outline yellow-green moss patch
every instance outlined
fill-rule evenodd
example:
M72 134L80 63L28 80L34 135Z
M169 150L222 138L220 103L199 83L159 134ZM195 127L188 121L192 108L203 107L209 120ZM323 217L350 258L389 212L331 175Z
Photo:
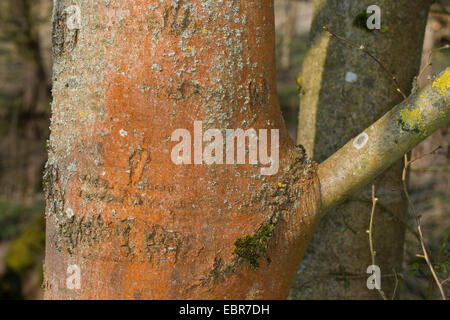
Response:
M438 90L440 93L440 94L444 95L450 87L450 70L446 70L442 76L435 81L433 83L432 87L434 88L438 88Z
M421 134L423 130L422 131L423 123L423 117L421 112L419 108L412 108L408 104L408 106L400 111L400 117L398 122L402 130L408 132L412 132L416 134Z

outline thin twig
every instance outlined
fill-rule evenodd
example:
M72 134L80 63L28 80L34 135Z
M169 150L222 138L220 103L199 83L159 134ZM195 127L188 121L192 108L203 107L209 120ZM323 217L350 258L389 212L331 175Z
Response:
M375 265L375 258L376 252L374 251L373 240L373 223L376 204L378 200L375 196L375 187L376 186L372 185L372 207L370 219L369 232L369 241L371 254L372 260L372 265Z
M395 277L395 285L393 293L391 300L394 300L395 298L398 287L399 281L396 270L395 271L395 267L393 270Z
M429 54L427 62L420 72L416 79L416 88L414 89L418 90L419 88L419 81L424 72L431 66L432 66L432 57L435 52L438 51L450 48L450 44L449 46L448 44L444 46L439 48L435 48L431 50L429 50Z
M329 33L332 38L335 38L346 43L348 45L356 48L360 50L370 57L373 60L389 75L395 84L396 88L396 91L400 93L404 99L408 99L405 93L400 89L400 86L395 75L378 59L366 49L364 45L359 45L336 34L330 31L327 26L323 26L323 30Z
M450 170L449 166L447 163L446 165L438 166L419 167L411 167L410 169L411 171L422 172L449 172Z
M399 222L419 241L420 241L419 235L418 235L417 231L410 226L406 220L398 215L380 202L377 202L377 206L390 215ZM350 200L354 201L358 201L366 203L372 203L372 201L368 199L366 199L355 197L349 197Z
M416 158L412 159L408 161L407 166L409 166L415 162L421 159L434 154L441 149L442 149L442 146L440 146L438 147L432 151L428 153L422 155Z
M406 198L415 218L418 232L419 233L420 241L423 253L423 257L425 260L429 268L438 287L442 298L442 300L446 300L446 296L441 283L439 279L429 258L424 241L423 233L419 215L417 213L410 197L407 189L406 176L407 168L414 160L409 161L406 153L404 159L404 165L402 177L403 187Z
M376 204L378 200L375 196L375 187L376 186L372 185L372 207L370 219L369 234L369 241L370 249L372 260L372 265L376 265L376 251L374 250L373 239L373 226L374 216L376 205ZM382 290L377 288L378 291L383 300L387 300L386 296Z
M416 84L416 88L414 89L418 90L419 88L419 81L423 74L432 64L431 58L432 54L433 53L431 53L428 59L426 64L422 69L417 77Z

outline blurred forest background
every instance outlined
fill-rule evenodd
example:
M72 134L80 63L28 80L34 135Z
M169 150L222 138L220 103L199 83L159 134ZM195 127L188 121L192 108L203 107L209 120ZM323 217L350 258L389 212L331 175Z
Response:
M45 238L44 198L43 194L42 175L46 160L46 143L49 133L51 90L51 24L52 0L0 0L0 299L42 299L41 288ZM443 279L450 277L450 201L449 178L450 140L449 127L441 129L414 150L412 157L417 157L441 146L439 151L414 163L409 182L411 195L418 211L421 215L426 243L437 269ZM284 116L293 138L296 137L299 97L296 79L301 69L303 59L306 52L312 12L312 0L276 0L277 58L279 98ZM403 271L400 275L400 299L434 299L433 280L424 260L415 254L421 252L419 243L410 231L406 239ZM450 44L450 18L448 1L437 1L430 12L424 47L423 66L427 63L430 50ZM438 50L433 56L432 68L427 69L425 79L448 66L450 61L450 50ZM450 280L444 283L444 287L450 297ZM405 35L404 41L412 35ZM411 217L410 225L415 226Z

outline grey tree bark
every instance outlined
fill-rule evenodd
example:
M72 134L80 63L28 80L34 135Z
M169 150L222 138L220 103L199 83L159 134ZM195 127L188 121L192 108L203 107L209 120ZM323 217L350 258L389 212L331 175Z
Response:
M283 2L285 18L282 28L282 36L281 59L281 68L286 69L290 68L291 64L291 58L290 60L291 51L292 39L294 35L294 31L296 18L296 13L297 7L295 2L291 0L287 0Z
M388 0L370 1L315 0L309 48L302 71L302 87L300 108L298 141L317 162L322 162L391 108L402 100L392 79L375 62L362 52L330 37L321 29L324 25L345 38L362 45L376 56L396 75L402 91L409 94L414 76L418 73L425 28L430 1L416 0L405 2ZM366 289L367 276L366 269L372 263L367 232L371 210L370 189L369 185L356 193L322 220L305 256L290 294L291 299L379 299L378 292ZM406 213L406 204L402 195L401 180L402 163L399 162L374 181L379 202L375 213L374 236L377 263L382 271L382 288L388 296L392 295L395 281L392 273L401 271ZM381 7L381 30L368 30L366 26L367 7L375 4Z

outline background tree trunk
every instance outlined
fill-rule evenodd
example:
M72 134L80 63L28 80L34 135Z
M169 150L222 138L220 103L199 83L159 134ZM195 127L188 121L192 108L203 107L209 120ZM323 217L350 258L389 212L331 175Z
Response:
M409 95L413 78L418 72L429 5L429 1L415 0L406 2L389 0L383 1L315 0L310 40L310 47L303 66L298 142L304 145L308 153L318 162L322 162L402 99L390 77L372 60L362 52L335 39L330 39L328 34L321 29L325 24L331 30L347 39L363 45L384 63L397 77L402 90ZM377 292L368 290L366 286L367 275L366 270L371 261L367 231L371 212L370 186L355 194L321 221L298 272L290 297L296 299L371 299L379 297ZM391 297L395 281L393 275L394 269L401 272L406 212L406 205L402 195L401 180L402 163L399 162L374 181L379 202L375 215L374 240L377 262L383 274L382 289ZM382 10L382 30L368 30L365 26L366 8L376 3Z
M44 198L42 187L42 173L47 157L47 153L45 147L49 132L51 72L50 24L52 0L1 0L0 6L0 187L0 299L42 299L41 281L45 239Z
M282 4L283 6L285 19L282 28L282 36L281 59L281 69L286 69L290 68L291 64L291 53L292 39L294 36L295 26L297 11L297 7L293 0L285 0Z
M3 42L0 49L5 56L0 62L5 73L0 76L0 99L2 103L0 111L0 133L3 137L0 141L0 146L4 152L0 156L0 192L7 198L25 198L34 196L41 191L42 170L46 160L45 141L48 136L50 91L50 83L49 78L50 68L46 60L50 58L45 47L46 42L41 40L41 33L45 34L43 21L48 18L47 14L49 5L48 1L14 0L7 0L0 3L0 41ZM3 127L8 127L7 134L3 134ZM9 106L7 100L13 101ZM8 111L1 110L6 106ZM14 77L15 73L20 80Z

